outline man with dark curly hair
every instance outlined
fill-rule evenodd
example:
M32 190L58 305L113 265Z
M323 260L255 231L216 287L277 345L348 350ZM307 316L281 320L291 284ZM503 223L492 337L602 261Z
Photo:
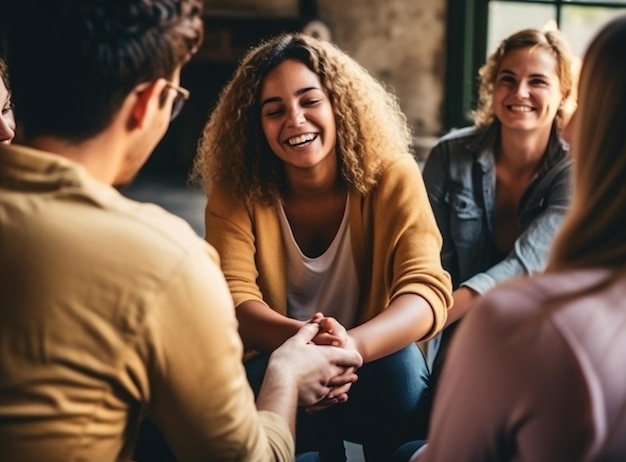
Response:
M7 55L21 145L0 146L0 439L2 461L130 461L141 416L150 415L180 460L253 461L293 460L296 405L315 404L337 385L348 389L362 360L356 352L311 344L320 324L311 321L275 351L256 404L241 362L243 350L231 297L219 265L217 253L182 220L153 205L136 203L123 197L113 186L130 181L155 147L190 93L179 85L181 67L198 50L203 34L200 0L57 0L23 0L2 6L7 32Z

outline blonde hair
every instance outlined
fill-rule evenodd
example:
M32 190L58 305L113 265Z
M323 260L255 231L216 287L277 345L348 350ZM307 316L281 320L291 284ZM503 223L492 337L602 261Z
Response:
M235 197L245 198L248 203L271 203L284 194L286 182L282 161L272 152L262 131L260 115L260 93L263 80L271 70L286 60L293 59L300 61L319 76L322 86L327 93L332 106L337 128L336 149L343 179L365 195L375 184L384 166L398 156L411 155L412 136L395 96L353 59L333 44L301 33L279 35L263 43L249 51L222 92L201 137L191 179L200 181L209 194L212 183L217 183Z
M575 84L574 58L565 39L559 32L554 30L546 31L541 31L537 29L524 29L513 34L501 42L498 47L489 57L486 62L479 70L480 81L479 85L477 106L472 115L475 125L481 127L491 124L495 118L492 99L494 84L503 59L511 50L530 47L536 47L547 50L553 54L557 62L557 72L561 90L565 98L557 113L555 119L558 130L562 129L569 115L567 110L572 106L571 101L574 97L572 90Z
M626 132L623 120L623 112L626 102L626 14L607 23L593 39L583 58L578 95L578 108L573 120L572 148L575 159L574 167L575 191L571 209L556 240L551 258L550 269L597 266L622 267L626 266L626 189L624 182L626 175Z

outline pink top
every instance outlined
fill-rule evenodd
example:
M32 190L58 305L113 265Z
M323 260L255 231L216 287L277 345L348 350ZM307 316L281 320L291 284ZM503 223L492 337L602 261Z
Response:
M448 358L434 406L429 443L418 457L419 461L564 461L626 461L626 284L626 275L602 269L593 269L547 274L502 285L486 294L465 319L456 336Z

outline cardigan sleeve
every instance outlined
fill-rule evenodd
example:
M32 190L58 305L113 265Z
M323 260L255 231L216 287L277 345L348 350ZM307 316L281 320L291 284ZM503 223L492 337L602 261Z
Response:
M256 250L256 240L253 229L251 216L243 201L232 200L219 186L215 185L208 199L205 213L206 239L217 251L220 256L221 266L236 306L247 300L254 300L263 301L263 295L257 283L258 271L255 259Z
M374 227L373 234L374 255L372 288L374 295L383 280L391 300L402 294L411 293L419 295L425 299L431 307L435 321L430 332L422 340L427 340L439 332L447 319L447 311L452 303L450 274L442 268L440 253L442 246L442 238L429 202L419 167L413 158L407 158L396 162L386 169L381 178L375 194L375 218L370 220Z

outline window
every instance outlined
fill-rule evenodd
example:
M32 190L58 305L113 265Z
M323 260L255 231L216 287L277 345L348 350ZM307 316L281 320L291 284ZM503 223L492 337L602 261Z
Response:
M600 27L611 18L626 13L626 0L466 0L462 2L457 0L448 0L448 39L446 96L444 125L447 130L471 124L469 113L472 109L476 94L478 69L501 40L517 30L528 27L542 28L558 28L563 32L575 54L581 58L589 41Z

